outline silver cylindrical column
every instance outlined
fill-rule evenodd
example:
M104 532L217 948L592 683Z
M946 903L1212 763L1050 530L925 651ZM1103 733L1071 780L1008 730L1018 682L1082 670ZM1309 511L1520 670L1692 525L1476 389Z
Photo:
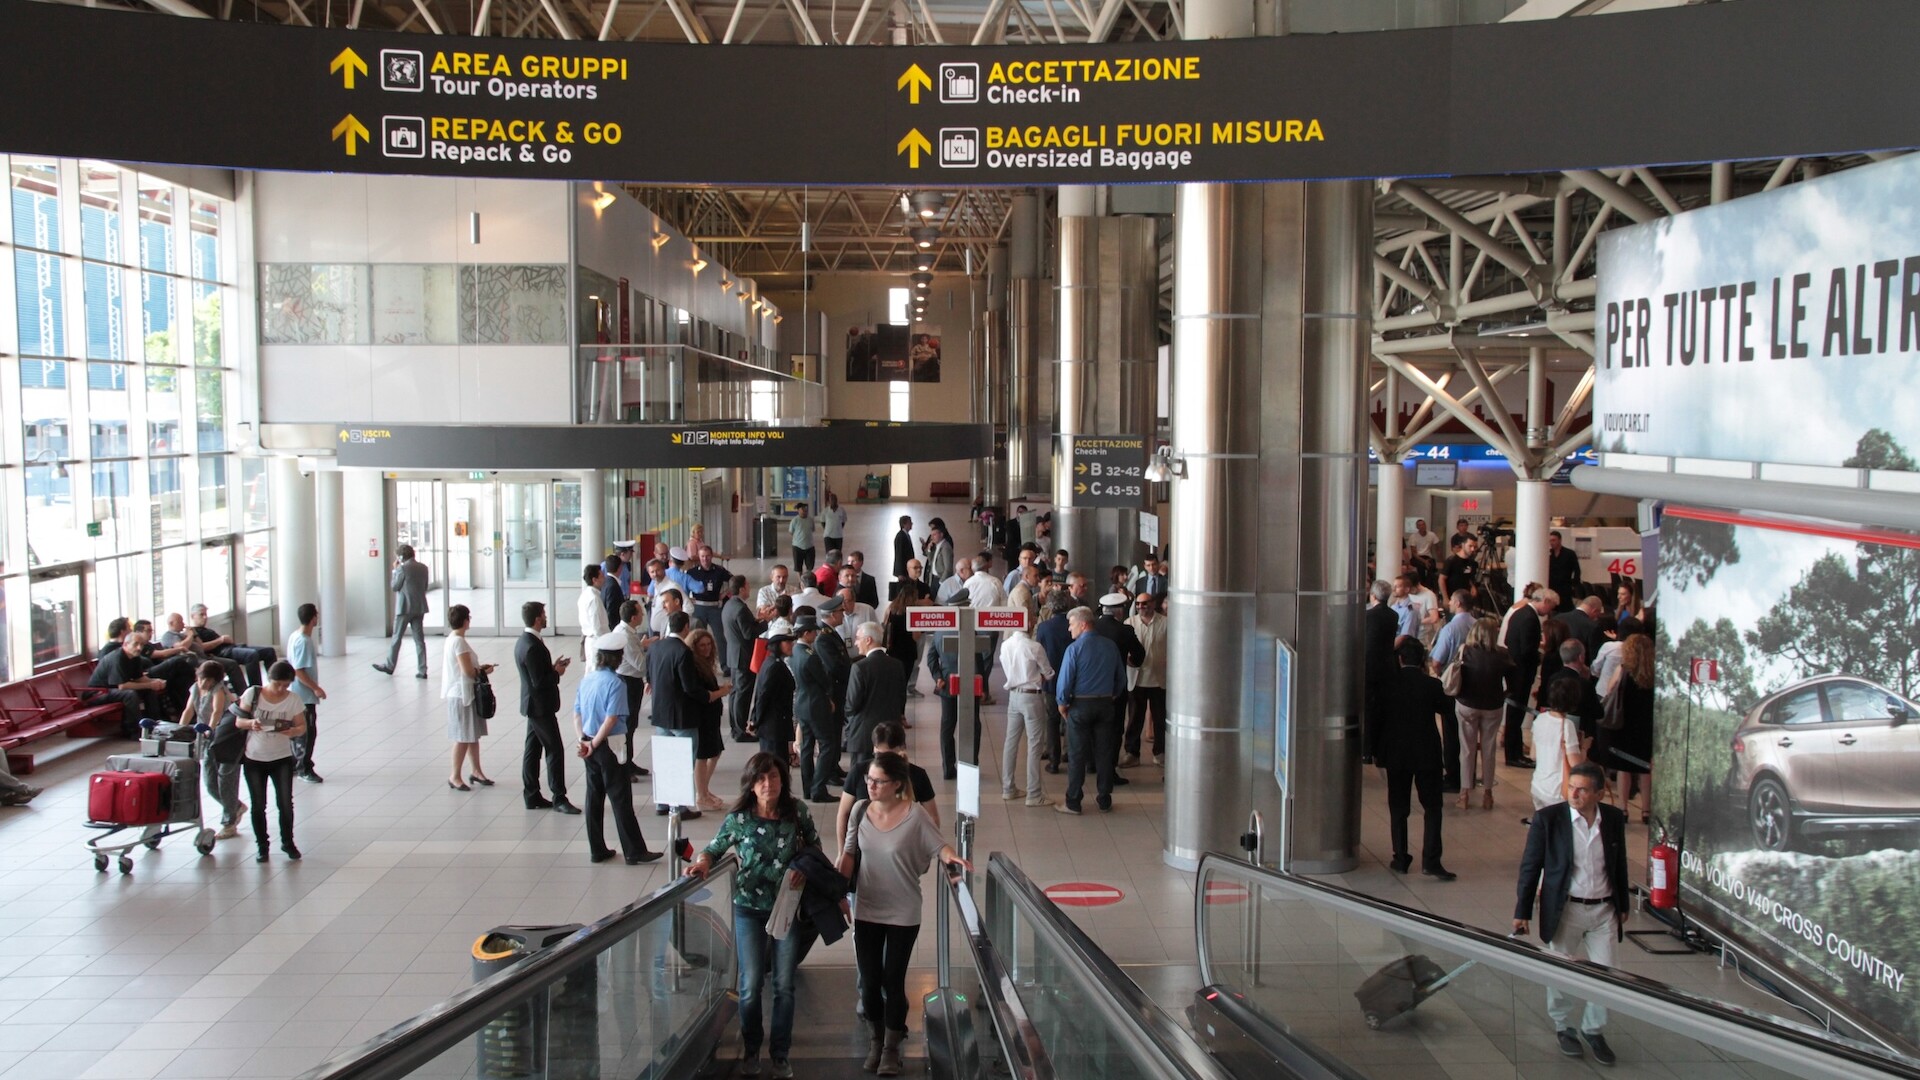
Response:
M1040 274L1040 197L1026 193L1013 197L1006 254L1006 363L1008 492L1012 499L1051 490L1049 442L1039 407L1039 368L1043 319Z
M322 612L321 654L325 656L344 656L347 651L345 640L347 625L344 486L342 474L335 468L318 472L315 477L317 602Z
M278 533L273 548L274 566L271 580L279 622L279 640L283 641L299 624L296 612L299 604L318 601L314 484L310 474L303 475L299 462L292 457L278 457L270 460L271 505Z
M1077 506L1071 464L1071 440L1077 436L1098 434L1095 404L1099 298L1097 287L1099 277L1097 220L1092 215L1091 188L1063 187L1058 195L1061 214L1057 224L1056 317L1057 354L1055 359L1056 427L1052 461L1053 533L1055 545L1068 549L1075 567L1102 581L1094 554L1096 536L1092 510Z

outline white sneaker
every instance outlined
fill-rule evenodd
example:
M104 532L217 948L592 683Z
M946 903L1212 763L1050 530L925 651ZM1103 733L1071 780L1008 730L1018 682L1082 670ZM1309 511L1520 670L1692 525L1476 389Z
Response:
M1025 805L1029 807L1042 807L1054 805L1054 801L1048 796L1042 794L1036 796L1030 797L1025 800Z
M228 824L215 833L215 839L220 840L231 839L239 836L237 824Z
M1018 788L1009 789L1003 790L1000 797L1002 801L1012 801L1024 798L1026 794Z

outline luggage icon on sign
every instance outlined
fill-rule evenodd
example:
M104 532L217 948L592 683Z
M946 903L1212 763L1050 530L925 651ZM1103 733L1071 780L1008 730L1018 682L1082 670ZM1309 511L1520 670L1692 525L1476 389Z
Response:
M951 168L970 168L979 165L979 137L977 128L943 128L940 133L938 149L941 166Z
M977 63L945 63L940 66L940 98L943 103L976 103L979 99L979 72Z

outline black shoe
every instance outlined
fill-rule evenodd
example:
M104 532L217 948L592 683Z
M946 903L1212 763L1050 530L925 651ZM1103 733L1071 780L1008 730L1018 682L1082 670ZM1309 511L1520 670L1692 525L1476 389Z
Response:
M1115 776L1112 781L1113 786L1117 787L1129 785L1131 781L1125 777Z
M298 848L291 844L282 844L282 852L289 861L301 861L302 855Z
M257 852L255 860L258 863L265 863L269 861L269 849L262 848Z
M581 810L565 798L561 798L554 801L553 808L556 812L565 815L577 815L581 814Z
M379 663L375 663L370 666L375 670L387 675L392 675L394 672L394 668Z
M590 862L595 863L600 863L610 860L615 857L616 853L612 849L607 851L595 853L590 851Z
M625 766L626 770L634 777L645 777L650 776L650 771L646 768L634 762L628 761Z
M324 783L324 778L314 771L310 769L298 773L299 778L305 782L317 784Z
M830 794L825 794L816 796L809 796L808 801L814 804L837 804L839 800L838 797Z
M1422 872L1423 876L1431 877L1444 882L1456 881L1458 875L1447 870L1438 863L1432 866L1423 868Z
M1595 1060L1599 1065L1610 1066L1616 1063L1617 1058L1601 1033L1582 1033L1586 1042L1591 1049Z
M656 804L655 809L656 816L666 817L670 812L667 806L660 804Z
M1061 766L1057 763L1049 763L1045 770L1048 774L1057 775L1061 773Z
M470 775L469 779L471 783L487 787L495 786L495 782L490 779L475 775Z
M459 783L453 780L449 779L446 784L451 790L466 791L472 791L471 787L464 783Z
M1580 1058L1584 1056L1580 1041L1575 1029L1571 1028L1563 1028L1556 1031L1557 1042L1561 1053L1567 1057Z
M1096 805L1100 813L1111 813L1113 809L1113 805L1111 800L1096 800Z
M429 677L427 673L423 671L424 672L417 672L415 678L419 680L425 680Z
M1412 861L1410 856L1399 856L1392 859L1389 864L1389 868L1395 873L1400 874L1406 874L1411 867Z
M682 821L697 820L703 816L701 811L692 808L684 807L681 810L680 817Z
M624 860L627 865L640 865L654 862L664 857L664 852L649 851L636 856L627 856Z
M1533 769L1536 765L1536 761L1530 758L1522 757L1515 759L1510 759L1505 762L1507 767L1523 769Z
M1443 784L1442 791L1443 794L1459 794L1461 791L1461 786L1457 783L1451 784Z
M555 804L551 801L541 796L535 796L525 800L525 808L530 810L545 809L553 808Z

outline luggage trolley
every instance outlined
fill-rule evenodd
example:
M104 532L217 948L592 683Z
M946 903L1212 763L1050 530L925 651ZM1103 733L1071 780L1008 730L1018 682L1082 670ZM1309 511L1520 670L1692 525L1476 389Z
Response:
M109 755L106 772L93 774L90 781L87 828L103 831L85 841L97 872L105 872L110 857L117 855L119 873L130 874L134 865L130 853L140 845L156 850L164 837L192 831L194 848L203 856L213 853L215 832L203 823L201 805L201 768L212 730L204 725L188 727L144 720L141 753ZM140 776L160 775L162 781L140 780Z

